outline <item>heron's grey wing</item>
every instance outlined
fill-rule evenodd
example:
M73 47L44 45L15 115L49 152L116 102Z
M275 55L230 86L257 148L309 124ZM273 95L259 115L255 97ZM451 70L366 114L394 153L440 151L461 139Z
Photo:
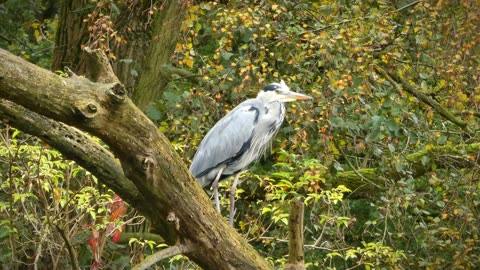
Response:
M204 187L209 185L215 178L220 168L224 168L241 156L247 149L251 140L254 129L259 117L262 107L262 103L254 99L250 99L240 104L216 123L212 129L207 134L202 141L193 159L190 169L192 173L200 182Z

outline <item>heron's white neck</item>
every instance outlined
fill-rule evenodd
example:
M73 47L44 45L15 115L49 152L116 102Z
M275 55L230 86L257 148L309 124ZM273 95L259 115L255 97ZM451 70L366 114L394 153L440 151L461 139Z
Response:
M269 91L265 92L266 91L262 91L257 95L257 99L258 99L264 103L267 104L274 102L278 102L283 103L278 100L279 96L273 91Z

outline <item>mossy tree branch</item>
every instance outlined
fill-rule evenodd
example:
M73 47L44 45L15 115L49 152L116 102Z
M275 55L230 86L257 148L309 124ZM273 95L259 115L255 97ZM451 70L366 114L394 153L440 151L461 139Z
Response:
M123 198L132 203L133 206L140 205L144 199L133 183L125 177L119 162L113 157L111 153L84 133L77 129L72 127L45 117L28 110L21 106L7 100L0 99L0 119L4 122L12 126L29 134L36 136L55 148L62 152L65 157L73 160L86 169L98 177L100 182L106 185L116 192Z
M160 234L169 245L195 246L184 254L205 269L271 269L270 265L238 234L223 219L211 205L210 200L175 152L167 139L160 133L152 122L127 98L125 88L119 83L96 84L81 78L63 78L27 62L5 51L0 49L0 61L5 64L0 65L0 96L44 116L76 127L97 136L107 144L121 163L125 176L133 182L147 203L142 203L141 207L154 226L160 229Z
M401 92L400 88L403 89L408 93L417 98L422 102L433 108L436 111L443 117L461 128L468 133L472 133L467 123L461 119L455 116L454 113L450 112L439 103L422 92L418 90L403 77L396 72L389 72L379 66L374 66L376 72L383 76L397 91Z
M344 185L350 188L353 192L352 197L372 197L379 193L380 189L388 184L386 181L398 181L405 177L410 176L416 178L420 177L429 172L434 166L438 169L449 169L454 163L456 168L469 168L480 164L480 160L477 158L480 152L480 143L461 145L461 147L454 145L434 146L405 156L399 160L392 160L385 171L381 171L376 168L362 168L352 171L339 172L328 178L336 185ZM408 169L408 174L396 171L395 162L405 162ZM375 185L370 184L375 182Z

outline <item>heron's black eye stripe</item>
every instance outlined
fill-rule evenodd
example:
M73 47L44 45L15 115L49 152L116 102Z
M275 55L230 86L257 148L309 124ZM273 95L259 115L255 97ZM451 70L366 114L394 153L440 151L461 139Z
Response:
M267 86L262 90L267 91L273 91L280 88L279 86L274 84L271 84Z

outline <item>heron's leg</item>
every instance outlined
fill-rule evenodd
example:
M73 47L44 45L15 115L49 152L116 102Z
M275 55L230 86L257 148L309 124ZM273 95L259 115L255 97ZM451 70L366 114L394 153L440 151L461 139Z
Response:
M221 213L220 206L218 190L218 186L219 180L223 172L224 168L220 168L220 169L213 183L212 182L212 187L214 191L214 196L216 208L219 213Z
M234 220L233 220L235 213L235 202L236 186L237 186L240 174L241 173L237 173L234 178L234 180L231 187L230 196L230 212L229 221L231 226L233 227L234 223L233 225Z

